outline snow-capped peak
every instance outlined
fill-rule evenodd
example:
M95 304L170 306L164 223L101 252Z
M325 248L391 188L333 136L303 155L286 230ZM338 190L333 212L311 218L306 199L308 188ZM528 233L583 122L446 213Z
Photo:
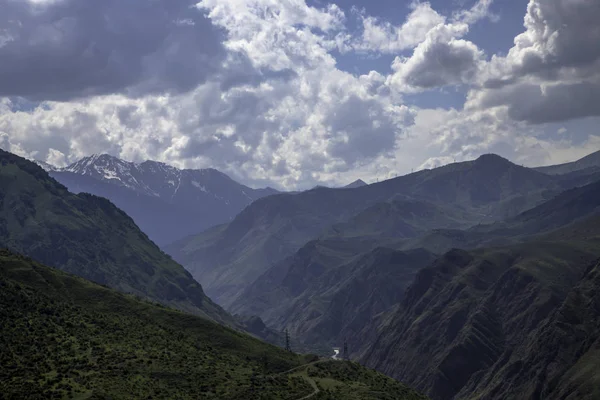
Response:
M107 154L94 154L83 158L65 168L56 170L86 176L112 184L125 187L140 193L158 197L170 202L179 202L184 198L193 204L204 201L216 201L228 205L233 201L248 204L263 194L241 185L222 172L212 168L195 170L191 169L180 169L162 162L148 160L141 163L128 162Z

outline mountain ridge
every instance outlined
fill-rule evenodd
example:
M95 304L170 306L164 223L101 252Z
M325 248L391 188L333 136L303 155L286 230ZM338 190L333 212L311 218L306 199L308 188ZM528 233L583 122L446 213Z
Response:
M518 393L520 389L505 384L501 390L494 390L495 382L499 382L498 374L510 373L511 379L518 375L535 371L517 361L522 357L536 357L529 349L528 340L552 318L555 312L578 284L591 264L597 262L600 251L597 246L582 244L578 245L556 242L539 242L509 247L469 251L451 250L431 266L420 271L401 304L394 314L386 317L376 333L367 335L375 340L370 347L362 351L361 359L368 365L421 388L434 399L477 398L477 394L487 390L486 398L495 399L507 398L507 391ZM534 393L522 398L538 398Z
M419 171L415 173L362 187L347 189L316 188L305 192L279 194L259 199L246 208L229 223L187 238L166 247L166 251L189 270L203 284L210 296L227 308L242 292L244 288L277 262L291 255L309 241L322 235L333 225L345 222L373 205L398 200L430 203L436 207L451 207L465 221L473 225L486 221L492 221L516 214L542 202L553 193L562 189L562 183L559 179L512 163L504 158L494 155L484 155L476 160L444 166L436 169ZM448 227L448 220L441 227Z
M51 176L76 193L85 192L108 198L134 218L137 224L159 245L164 246L190 235L199 233L205 229L228 221L255 200L278 192L271 188L253 189L240 184L221 172L213 168L197 170L176 168L161 162L147 161L140 163L129 162L106 154L96 154L81 159L63 168L53 168L42 162L36 162L47 169ZM169 215L158 223L154 220L157 215Z
M104 198L85 193L77 195L70 192L36 164L0 149L0 245L49 265L109 286L124 292L128 292L224 323L235 325L233 318L206 296L202 288L187 271L161 250L142 232L128 215Z
M533 168L537 171L551 175L560 175L570 173L587 169L600 169L600 150L599 150L584 157L575 161L556 165L545 166Z

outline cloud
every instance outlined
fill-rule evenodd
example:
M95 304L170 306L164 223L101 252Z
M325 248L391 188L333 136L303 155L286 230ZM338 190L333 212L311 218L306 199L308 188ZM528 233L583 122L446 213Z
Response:
M474 90L470 93L466 108L481 109L488 107L508 107L511 118L532 123L541 123L600 115L600 45L600 29L598 23L600 16L600 3L593 0L530 0L524 21L525 31L514 39L514 45L505 57L494 56L480 78L484 88Z
M19 96L37 100L61 100L113 93L123 93L133 96L159 92L175 93L190 90L204 81L219 68L221 60L225 54L222 34L201 12L194 8L189 0L133 1L110 0L94 1L63 0L59 1L36 1L0 0L0 60L0 96Z
M427 2L423 3L414 2L409 5L412 10L408 15L405 22L399 26L395 26L386 21L381 21L377 18L367 15L363 12L358 12L362 23L363 33L359 40L355 40L348 49L363 51L374 51L384 53L398 53L401 51L415 47L424 40L428 32L436 26L445 22L445 18L432 9L431 4Z
M475 91L471 93L468 102L469 107L485 108L503 106L508 109L508 115L515 120L539 124L542 123L563 121L577 118L600 115L600 79L597 83L588 81L573 83L565 83L561 82L544 84L529 82L522 82L491 90Z
M461 161L472 160L485 153L496 153L516 163L531 167L568 162L578 159L600 148L600 130L583 133L575 144L570 138L563 136L547 135L543 125L532 125L509 118L506 109L492 109L472 111L433 109L422 109L417 112L414 125L407 129L407 137L398 148L404 147L401 154L408 158L412 154L416 155L411 161L416 170L435 167Z
M484 58L483 52L472 42L455 38L465 35L469 27L465 24L451 24L449 25L439 25L429 31L426 38L414 51L411 57L405 58L397 57L392 66L394 73L390 79L390 84L402 91L409 91L413 88L423 89L472 83L478 73Z
M51 148L50 148L48 152L48 154L45 161L51 165L58 167L64 167L68 165L65 154L55 149Z
M455 12L453 16L453 20L471 25L479 21L487 18L494 22L498 22L500 18L494 13L489 10L494 0L478 0L470 9L466 9L460 10Z
M358 14L365 30L353 37L346 27L348 17L335 5L311 7L303 0L204 0L195 4L182 0L154 0L152 8L146 0L107 1L100 4L70 0L35 2L0 0L0 5L12 14L0 16L0 38L11 36L0 45L0 56L15 54L7 66L0 65L0 95L22 96L30 99L0 97L0 147L62 166L90 153L108 153L133 161L153 159L188 168L216 167L245 183L290 189L309 188L318 183L337 185L361 178L371 182L423 168L476 157L491 151L521 162L540 163L582 153L583 146L597 143L592 132L574 145L572 124L562 123L570 134L548 139L542 126L528 123L546 121L549 108L557 120L571 117L580 98L594 99L594 85L576 86L580 82L593 83L594 62L563 68L531 69L535 63L519 63L516 50L504 57L494 56L488 62L482 50L465 38L472 24L492 16L489 1L480 0L472 7L443 17L427 3L413 3L405 21L397 26L363 13ZM465 108L424 109L404 101L405 93L435 89L451 84L472 88ZM390 76L374 71L359 76L339 69L335 49L350 52L399 53ZM590 101L579 114L592 115L598 102ZM25 62L35 61L40 65L29 66ZM23 21L24 28L10 21Z
M144 96L134 97L118 94L92 97L69 102L47 102L30 112L9 106L12 111L0 115L0 132L9 132L12 145L30 149L33 155L47 160L54 159L71 161L90 153L106 152L131 160L157 159L183 167L216 167L248 183L275 182L286 188L313 186L316 181L325 180L366 164L394 150L397 139L411 122L411 111L385 86L385 77L378 73L356 76L336 68L334 59L324 46L324 32L337 29L344 16L336 7L312 8L299 1L285 2L222 0L217 2L203 1L196 6L208 15L210 22L224 30L227 53L221 62L221 68L189 92L169 94L148 93Z
M411 11L401 25L394 25L387 21L367 15L364 10L355 10L359 17L362 27L362 33L361 37L349 39L341 46L343 51L362 51L392 54L398 54L406 50L413 49L421 45L429 38L436 37L436 33L431 31L439 31L443 25L446 30L454 30L459 37L465 34L464 28L486 18L496 21L498 17L491 13L489 9L493 0L478 0L472 8L456 11L449 20L434 10L429 2L414 1L408 5ZM453 26L455 24L462 26L457 29Z
M462 39L469 31L469 26L485 18L496 19L489 10L492 0L480 0L474 4L472 8L456 12L448 22L445 18L436 19L430 18L433 23L428 28L415 46L411 56L406 57L400 56L396 57L392 65L393 73L389 80L389 84L399 91L411 92L453 85L471 84L475 82L485 61L485 54L473 42ZM418 7L430 7L428 3L418 4ZM410 18L404 26L410 26Z

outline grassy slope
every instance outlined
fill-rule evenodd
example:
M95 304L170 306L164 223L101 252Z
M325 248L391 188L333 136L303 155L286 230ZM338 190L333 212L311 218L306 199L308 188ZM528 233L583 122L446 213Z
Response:
M210 321L136 299L63 272L43 266L27 258L0 250L0 399L83 398L107 399L162 398L194 399L203 398L226 399L300 399L313 393L315 385L328 385L335 389L316 394L315 399L419 399L423 398L399 383L358 365L343 362L308 364L309 358L287 352ZM318 371L318 379L310 377L313 370ZM373 397L370 393L381 390L381 396Z
M133 220L106 199L86 194L74 195L35 164L17 156L0 150L0 245L29 256L45 264L56 267L125 292L129 292L194 313L206 316L224 322L230 322L232 318L206 296L201 287L189 273L158 248L136 225Z

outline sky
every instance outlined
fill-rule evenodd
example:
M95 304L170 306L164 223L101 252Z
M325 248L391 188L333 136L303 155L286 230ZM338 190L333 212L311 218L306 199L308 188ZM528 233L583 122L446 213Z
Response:
M0 0L0 148L61 167L90 154L106 153L131 161L158 160L182 168L216 168L253 187L268 186L289 190L310 188L317 184L340 185L359 179L372 182L493 152L525 166L540 166L575 160L600 148L600 0L437 0L431 1L363 0L201 0Z

